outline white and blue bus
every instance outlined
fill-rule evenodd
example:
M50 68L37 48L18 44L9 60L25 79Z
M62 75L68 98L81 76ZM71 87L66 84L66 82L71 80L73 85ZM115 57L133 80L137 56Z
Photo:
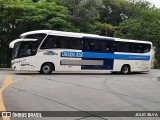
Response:
M119 72L125 74L132 72L148 72L150 69L152 57L152 43L147 41L131 40L117 38L107 37L97 35L78 33L66 32L50 30L38 30L24 33L20 35L20 38L15 40L10 43L10 48L13 48L12 59L11 63L14 70L37 71L44 74L49 74L53 71L92 71L113 72Z

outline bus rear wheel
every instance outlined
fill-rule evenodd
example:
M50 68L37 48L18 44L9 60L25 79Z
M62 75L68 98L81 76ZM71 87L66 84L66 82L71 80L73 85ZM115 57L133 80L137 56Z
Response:
M53 70L53 66L49 63L46 63L42 65L40 73L45 74L51 74Z
M128 65L123 65L121 69L121 74L129 74L130 72L130 66Z

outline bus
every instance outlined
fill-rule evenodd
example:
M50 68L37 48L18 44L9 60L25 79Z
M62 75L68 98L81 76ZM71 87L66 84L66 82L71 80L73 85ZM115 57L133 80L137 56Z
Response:
M35 30L37 31L32 31L21 34L19 38L11 42L9 46L11 48L13 48L11 65L14 70L27 71L38 71L44 74L50 74L54 71L88 71L93 72L91 71L112 72L118 72L123 74L127 74L133 72L147 72L151 69L152 53L152 43L148 41L133 40L116 38L112 37L108 37L91 34L78 33L70 32L57 31L53 30Z

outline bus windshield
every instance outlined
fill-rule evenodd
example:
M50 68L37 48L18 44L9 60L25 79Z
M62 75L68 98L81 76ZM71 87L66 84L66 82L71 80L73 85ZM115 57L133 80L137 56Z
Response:
M38 48L40 44L46 35L47 34L30 34L32 35L23 36L22 39L26 39L24 38L28 39L26 38L39 39L36 41L22 41L15 43L15 44L12 54L12 59L25 57L30 56L36 55L37 51Z
M12 53L12 59L16 58L18 54L18 52L21 42L16 42L18 43L15 43Z
M36 48L37 50L36 43L37 42L29 41L24 41L16 43L14 48L13 51L12 55L12 59L19 58L23 57L32 56L36 54Z

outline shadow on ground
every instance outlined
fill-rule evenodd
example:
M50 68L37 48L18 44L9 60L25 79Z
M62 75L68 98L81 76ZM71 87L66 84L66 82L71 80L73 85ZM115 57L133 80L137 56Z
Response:
M74 73L70 72L68 73L69 72L65 73L58 73L54 72L56 73L53 72L52 74L41 74L36 72L35 74L35 72L33 73L24 72L22 73L23 72L19 73L17 72L12 74L21 75L48 75L46 76L51 75L120 75L120 76L124 75L124 74L116 73ZM146 73L140 73L136 72L136 73L125 74L126 75L130 75L141 74L148 74Z

